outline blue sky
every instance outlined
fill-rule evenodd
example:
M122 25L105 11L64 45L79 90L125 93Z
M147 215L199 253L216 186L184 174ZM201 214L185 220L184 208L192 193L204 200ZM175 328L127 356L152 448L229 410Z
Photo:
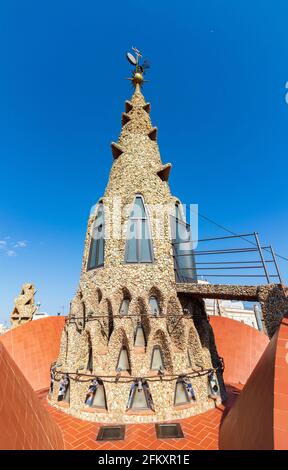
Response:
M23 282L33 282L38 290L37 298L48 313L55 315L62 305L67 309L78 283L87 221L90 208L104 191L112 161L110 142L118 137L125 100L131 96L130 83L124 80L131 72L124 53L133 45L139 47L152 62L144 92L146 99L152 103L152 122L159 127L159 143L162 160L174 164L170 179L171 191L186 203L198 203L200 212L237 233L259 231L263 243L272 243L276 251L288 257L287 236L288 105L285 100L285 85L288 80L288 56L287 1L233 0L146 1L140 2L51 1L47 2L11 0L0 4L1 71L0 76L0 242L0 321L6 321ZM220 235L218 228L205 222L200 224L200 236ZM288 263L283 261L280 265L287 282Z

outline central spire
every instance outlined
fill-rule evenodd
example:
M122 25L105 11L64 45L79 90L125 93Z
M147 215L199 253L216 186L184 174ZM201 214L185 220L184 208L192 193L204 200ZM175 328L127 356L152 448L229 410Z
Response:
M122 115L122 129L117 143L112 143L113 162L105 192L89 218L79 287L71 303L71 308L62 337L60 354L55 370L58 375L52 377L50 399L58 407L61 401L70 407L69 414L95 421L113 423L172 421L199 413L220 404L218 377L221 371L217 365L220 361L216 354L213 338L204 307L198 300L178 297L175 273L176 266L174 242L171 237L180 223L171 218L180 203L170 192L168 178L171 165L162 163L157 141L157 128L152 125L150 118L150 105L145 100L140 88L144 80L144 64L139 64L140 52L133 47L136 57L131 54L126 56L135 68L132 74L133 96L125 104L125 111ZM90 385L85 381L91 376ZM185 260L185 269L189 269Z

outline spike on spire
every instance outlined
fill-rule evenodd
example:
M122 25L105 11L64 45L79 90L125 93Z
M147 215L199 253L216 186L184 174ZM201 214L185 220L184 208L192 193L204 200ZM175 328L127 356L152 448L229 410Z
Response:
M141 91L139 83L135 88L134 92L130 100L125 102L125 111L122 115L122 130L119 139L120 146L131 134L141 134L146 135L150 137L150 134L153 130L149 114L150 108L150 104L146 102L144 97Z

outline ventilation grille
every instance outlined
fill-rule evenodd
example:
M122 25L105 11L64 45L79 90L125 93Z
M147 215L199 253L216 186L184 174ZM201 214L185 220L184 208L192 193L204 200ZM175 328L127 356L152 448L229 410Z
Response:
M97 436L97 441L105 441L120 440L124 440L125 434L125 426L102 426L104 427L100 427L99 432Z
M184 438L184 435L180 424L178 423L170 423L168 424L157 424L155 425L156 429L156 434L158 439L171 439Z

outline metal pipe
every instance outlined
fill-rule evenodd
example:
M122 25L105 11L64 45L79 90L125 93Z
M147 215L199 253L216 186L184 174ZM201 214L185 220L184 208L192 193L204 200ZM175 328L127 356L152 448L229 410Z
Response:
M263 266L263 267L268 284L270 284L269 274L265 263L265 259L264 259L261 246L259 241L258 234L257 232L254 232L255 239L258 249Z
M234 274L236 275L230 274L214 274L216 275L210 274L201 274L201 276L214 277L241 277L246 278L244 277L259 278L266 278L266 275L252 275L246 274L248 275ZM278 278L278 275L270 275L270 278ZM188 278L191 279L195 281L195 279L194 278L190 278L186 276L185 276L188 280Z
M278 274L278 279L279 277L280 284L284 284L283 283L281 275L277 261L275 255L274 251L271 245L270 247L270 251L273 259L277 274Z
M207 238L206 239L190 240L175 242L174 242L175 244L188 243L194 243L199 242L210 241L226 239L237 238L241 238L245 236L252 236L255 234L253 233L249 234L237 235L235 235L219 237Z
M219 254L234 253L258 252L258 248L254 248L242 249L238 248L236 249L216 250L197 251L191 250L187 253L178 253L173 255L174 257L185 256L191 256L191 253L196 256L201 255Z
M261 261L256 260L253 260L249 261L233 261L211 262L199 262L195 263L196 265L203 264L209 264L207 265L216 264L239 264L256 263L261 263L262 265ZM265 260L266 263L273 263L273 261L271 260Z
M183 268L177 268L180 270L219 270L243 269L262 269L262 266L236 266L228 267L230 266L226 266L222 267L211 267L195 268L191 267Z

